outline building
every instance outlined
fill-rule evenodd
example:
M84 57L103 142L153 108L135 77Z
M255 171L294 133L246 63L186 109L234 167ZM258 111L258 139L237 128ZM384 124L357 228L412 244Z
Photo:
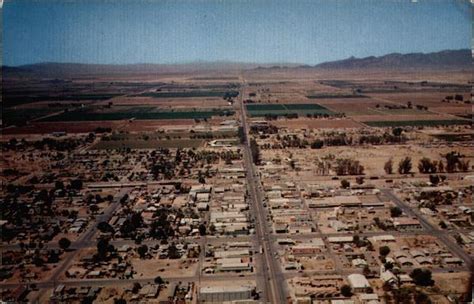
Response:
M418 230L422 229L422 227L418 220L410 218L402 217L400 218L396 218L393 222L395 228L400 231L414 230Z
M360 274L352 274L348 276L348 280L351 287L354 292L365 292L367 288L371 287L368 281L364 275Z
M198 299L199 303L220 303L226 301L247 300L251 299L254 292L255 287L251 286L237 286L228 285L224 286L204 286L199 289L199 297Z
M353 236L341 236L339 237L328 237L328 241L331 243L349 243L353 242Z
M300 243L291 247L291 250L293 255L303 255L319 253L324 249L325 245L323 240L319 238L315 238L317 239L314 239L310 242Z

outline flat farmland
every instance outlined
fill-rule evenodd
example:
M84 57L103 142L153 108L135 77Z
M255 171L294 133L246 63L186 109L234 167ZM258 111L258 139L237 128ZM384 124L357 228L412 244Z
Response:
M268 115L284 116L287 115L296 114L302 116L310 114L327 115L331 115L335 114L335 113L320 105L316 104L247 104L246 108L248 112L251 117L262 117Z
M363 125L351 119L309 119L287 120L277 120L270 123L280 128L295 129L336 129L355 128L359 128L363 126Z
M27 124L25 123L29 121L35 119L61 111L61 108L41 107L43 108L7 108L3 109L2 113L3 125L7 126L18 125L16 126Z
M199 109L199 110L191 108L187 110L179 111L168 111L153 107L115 107L110 109L95 109L91 108L62 113L54 116L51 116L41 120L42 121L56 122L57 121L93 121L126 120L134 119L139 120L161 120L184 119L207 119L216 116L230 116L234 114L234 111L230 109Z
M97 122L55 122L54 124L47 122L34 122L24 126L18 127L6 128L2 130L3 135L28 134L49 134L55 132L78 133L87 133L94 132L98 127L105 128L109 128L112 130L117 130L126 124L122 121L103 121L99 123Z
M431 113L426 113L424 114L415 115L411 114L398 114L390 115L379 113L376 115L364 115L354 116L353 119L359 121L398 121L417 120L421 121L432 120L448 120L457 119L453 116Z
M227 91L221 90L223 91L207 90L192 90L188 91L184 91L180 92L175 91L171 92L147 92L132 96L137 96L157 98L184 98L205 97L223 97L229 94L230 95L234 96L234 97L238 95L238 91Z
M170 109L175 108L191 108L195 107L200 108L215 108L228 107L228 102L222 98L218 98L210 97L204 98L200 97L196 98L160 98L158 99L150 97L138 97L120 96L104 102L97 103L97 105L106 105L110 102L112 102L114 106L158 106L163 109L168 108Z
M379 108L373 109L372 110L376 112L381 114L392 115L405 115L409 116L413 115L417 116L422 115L426 115L433 114L435 113L430 113L429 111L413 109L414 108L398 109L392 109L380 107Z
M451 92L418 92L404 93L382 94L370 94L370 96L378 99L406 105L409 100L415 105L420 105L427 106L429 110L445 113L454 114L466 114L472 112L472 108L470 104L467 104L462 101L441 102L447 96L454 96L458 94L462 95L464 100L470 100L470 93L449 91Z
M317 99L318 104L320 104L325 107L335 112L339 112L344 113L348 116L371 115L381 115L381 113L377 111L377 106L382 107L390 105L390 103L378 101L370 98L325 98L323 99Z

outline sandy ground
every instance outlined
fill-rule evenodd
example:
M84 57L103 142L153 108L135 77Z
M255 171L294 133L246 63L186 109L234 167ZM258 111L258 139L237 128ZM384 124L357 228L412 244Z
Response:
M161 259L156 258L148 259L140 259L136 258L131 261L135 271L137 271L136 278L155 278L158 274L164 277L171 277L180 276L185 277L194 275L197 271L198 263L193 263L189 260L177 259L179 260Z

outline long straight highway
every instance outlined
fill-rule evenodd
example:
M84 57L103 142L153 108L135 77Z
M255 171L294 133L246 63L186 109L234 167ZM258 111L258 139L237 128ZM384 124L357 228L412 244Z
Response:
M255 218L257 245L263 250L260 251L261 259L260 267L264 282L263 299L266 303L286 303L286 294L284 286L284 277L279 266L277 253L274 249L271 237L271 232L268 226L266 209L263 206L263 195L260 182L259 177L256 171L250 147L249 134L249 127L246 115L245 106L243 101L244 91L247 83L242 78L242 85L240 97L240 102L243 132L245 140L244 145L244 158L247 174L247 180L251 203L251 208Z

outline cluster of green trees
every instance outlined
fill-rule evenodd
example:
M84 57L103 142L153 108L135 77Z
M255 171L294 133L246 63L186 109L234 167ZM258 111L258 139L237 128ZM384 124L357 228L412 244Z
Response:
M256 141L252 138L250 141L250 148L252 159L254 163L254 164L259 165L261 162L261 156L259 147Z
M336 159L336 164L335 171L337 175L360 175L364 174L364 167L361 165L359 161L348 158L339 158L341 159Z
M452 152L445 154L446 166L442 160L438 161L425 157L419 160L418 169L420 173L429 174L435 173L446 172L451 173L460 171L463 172L468 172L470 169L470 160L463 160L464 156L458 152L452 151ZM398 173L403 174L407 174L411 173L412 165L412 158L407 156L399 161L398 166ZM393 174L393 160L391 157L384 165L384 171L388 174Z

